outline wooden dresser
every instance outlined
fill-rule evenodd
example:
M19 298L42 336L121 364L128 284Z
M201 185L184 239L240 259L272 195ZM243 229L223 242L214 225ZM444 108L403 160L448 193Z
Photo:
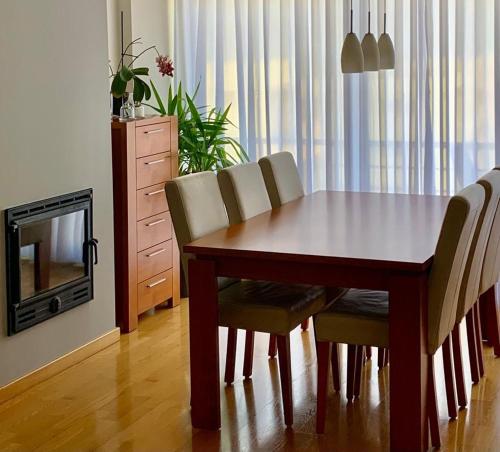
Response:
M122 332L129 332L137 328L138 315L161 303L167 302L172 307L179 303L180 260L164 189L165 182L178 175L178 136L177 117L149 117L149 118L120 122L114 119L111 126L112 136L114 210L116 318Z

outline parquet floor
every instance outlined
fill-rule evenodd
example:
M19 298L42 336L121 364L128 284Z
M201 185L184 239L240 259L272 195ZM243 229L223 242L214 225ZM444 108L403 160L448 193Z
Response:
M267 335L257 335L253 379L246 381L241 378L243 333L239 337L236 381L234 386L226 388L221 381L222 428L220 432L207 432L191 429L189 405L189 383L188 316L187 301L183 300L180 307L170 310L160 310L143 318L138 331L122 337L120 342L33 388L0 406L0 451L156 451L180 452L185 451L207 452L216 451L371 451L388 450L388 370L378 371L376 364L376 352L363 371L361 398L353 404L346 405L345 386L340 394L335 394L330 387L326 434L315 435L315 352L312 332L301 333L299 328L292 333L292 349L295 423L293 429L285 429L282 418L277 360L267 359ZM437 367L443 451L500 451L500 359L494 359L491 349L485 348L486 376L473 389L468 379L468 395L472 399L468 409L461 411L458 420L448 423L441 366ZM225 358L225 331L220 329L221 375Z

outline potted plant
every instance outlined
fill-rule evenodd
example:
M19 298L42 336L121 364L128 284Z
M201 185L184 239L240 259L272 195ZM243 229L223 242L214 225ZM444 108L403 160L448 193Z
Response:
M151 90L146 80L142 78L149 76L149 67L132 67L136 60L149 51L153 50L157 53L156 62L161 74L172 77L174 69L172 60L167 56L161 56L156 47L157 46L151 46L145 49L136 55L130 53L131 47L135 44L141 44L141 37L130 42L121 53L121 57L116 72L110 67L112 80L111 87L111 92L114 98L119 100L118 106L113 103L113 113L118 115L120 107L127 101L126 91L128 84L132 82L133 88L133 107L141 108L141 104L144 99L149 100L151 96ZM130 63L125 64L124 60L126 56L130 58ZM144 116L143 112L137 116Z
M233 138L227 135L227 130L235 125L228 118L231 104L225 110L214 108L197 106L195 100L198 87L192 97L184 91L180 82L175 94L170 86L166 106L163 102L153 82L150 81L152 90L158 106L148 105L162 115L174 115L178 117L179 142L179 175L182 175L205 171L214 171L240 163L249 161L248 155L240 144Z

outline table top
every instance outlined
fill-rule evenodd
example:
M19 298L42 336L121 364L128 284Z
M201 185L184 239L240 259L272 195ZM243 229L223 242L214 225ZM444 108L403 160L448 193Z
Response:
M279 208L254 217L242 223L215 232L186 245L184 250L197 256L255 258L270 260L292 260L304 262L423 271L429 267L432 261L443 218L450 198L442 196L320 191L284 205Z

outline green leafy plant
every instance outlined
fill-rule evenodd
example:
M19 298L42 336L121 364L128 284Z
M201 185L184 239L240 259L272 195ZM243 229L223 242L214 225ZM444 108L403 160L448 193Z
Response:
M234 126L228 117L231 105L224 110L213 108L196 106L195 101L198 87L192 97L185 92L180 83L175 94L170 85L166 107L163 102L153 82L150 80L152 91L159 107L148 105L162 115L174 115L178 117L179 139L179 174L182 175L205 171L214 171L240 163L249 161L248 155L240 144L233 138L225 134L229 128Z

